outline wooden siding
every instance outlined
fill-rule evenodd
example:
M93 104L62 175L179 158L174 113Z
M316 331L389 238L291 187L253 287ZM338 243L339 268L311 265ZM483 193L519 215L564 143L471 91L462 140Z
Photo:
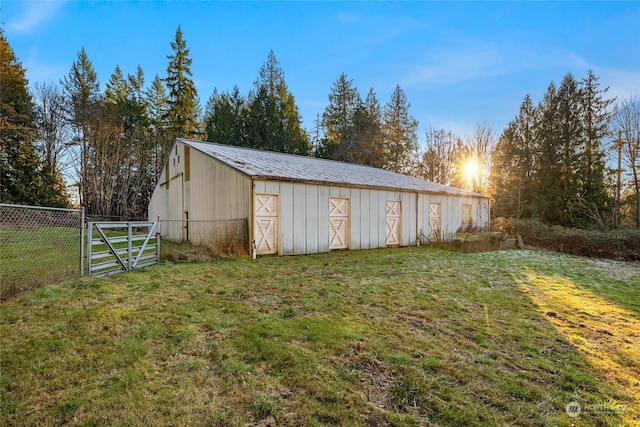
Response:
M185 153L185 145L181 143L176 143L172 150L152 196L149 206L149 219L154 221L158 218L166 220L183 220L187 211L190 220L199 221L203 220L210 221L250 218L251 202L251 182L250 178L223 163L216 160L194 149L190 149L188 154ZM183 237L179 234L179 227L172 227L174 235L164 237L178 240ZM187 182L185 167L188 160L189 178Z
M427 236L429 232L429 203L440 203L442 240L450 241L463 222L463 204L471 205L471 214L475 222L488 222L488 201L474 196L463 196L417 193L409 191L366 188L264 179L255 180L234 168L192 147L187 155L184 143L178 142L173 148L150 201L149 210L149 220L164 219L183 219L186 211L192 220L223 220L248 218L250 240L255 239L253 204L255 194L276 194L279 200L278 237L278 255L308 254L329 251L329 199L333 197L349 199L349 249L368 249L386 246L386 202L399 202L401 207L400 246L415 245L419 235ZM189 178L187 182L185 169L187 158L189 163Z
M457 231L463 224L463 204L471 205L471 210L472 214L478 211L480 203L484 203L488 206L487 201L471 197L442 196L438 195L420 194L418 197L418 211L420 215L418 222L420 224L418 232L424 236L428 236L429 230L429 203L439 203L441 206L441 237L443 241L451 241ZM473 218L474 224L480 226L488 226L488 217L486 214L484 218Z
M191 180L186 185L185 190L189 196L190 218L200 220L226 220L246 218L250 218L251 200L251 179L230 167L195 150L190 151Z
M279 181L255 180L254 185L255 193L276 194L280 195L280 228L279 255L307 254L329 251L329 197L348 198L350 207L349 226L349 249L366 249L386 247L386 202L391 201L401 202L400 246L416 245L416 239L421 231L426 235L428 231L428 200L442 204L442 225L443 233L452 229L454 223L457 230L462 219L462 202L456 197L422 195L408 192L344 187ZM454 216L448 223L446 215ZM466 203L473 199L464 199Z

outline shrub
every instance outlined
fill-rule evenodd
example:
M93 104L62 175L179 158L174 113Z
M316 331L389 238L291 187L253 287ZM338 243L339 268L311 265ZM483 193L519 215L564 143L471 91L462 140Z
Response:
M626 229L606 231L570 228L547 225L536 219L520 219L496 218L493 222L493 228L508 236L520 235L525 244L554 251L576 255L597 258L604 258L631 261L640 261L640 230L632 229Z

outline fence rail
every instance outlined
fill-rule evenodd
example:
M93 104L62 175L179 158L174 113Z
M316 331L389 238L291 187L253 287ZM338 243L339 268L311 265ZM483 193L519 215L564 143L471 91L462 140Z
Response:
M50 283L79 276L82 270L84 213L82 209L67 209L38 207L8 204L0 204L0 299L6 299L24 290Z
M100 277L131 270L158 263L160 259L160 240L156 232L156 223L150 222L89 222L87 228L89 238L87 244L87 274L91 276Z

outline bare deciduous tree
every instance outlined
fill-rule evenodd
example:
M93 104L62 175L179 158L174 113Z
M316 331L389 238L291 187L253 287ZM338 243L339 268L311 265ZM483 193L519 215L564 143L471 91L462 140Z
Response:
M640 100L635 96L620 102L616 107L612 120L613 134L621 136L618 142L625 168L630 177L635 195L635 220L636 228L640 228Z
M425 140L426 146L425 151L420 154L418 169L418 176L426 180L450 186L453 182L456 165L456 160L462 150L463 142L449 131L442 129L436 129L429 127L425 133Z

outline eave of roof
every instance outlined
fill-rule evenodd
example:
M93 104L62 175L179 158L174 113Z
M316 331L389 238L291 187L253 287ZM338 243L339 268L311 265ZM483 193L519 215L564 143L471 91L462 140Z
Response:
M487 198L484 195L452 187L389 171L362 165L263 150L178 138L177 141L201 152L233 168L255 180L273 180L323 185L334 185L355 187L360 188L409 191L421 193L462 196L478 198Z

